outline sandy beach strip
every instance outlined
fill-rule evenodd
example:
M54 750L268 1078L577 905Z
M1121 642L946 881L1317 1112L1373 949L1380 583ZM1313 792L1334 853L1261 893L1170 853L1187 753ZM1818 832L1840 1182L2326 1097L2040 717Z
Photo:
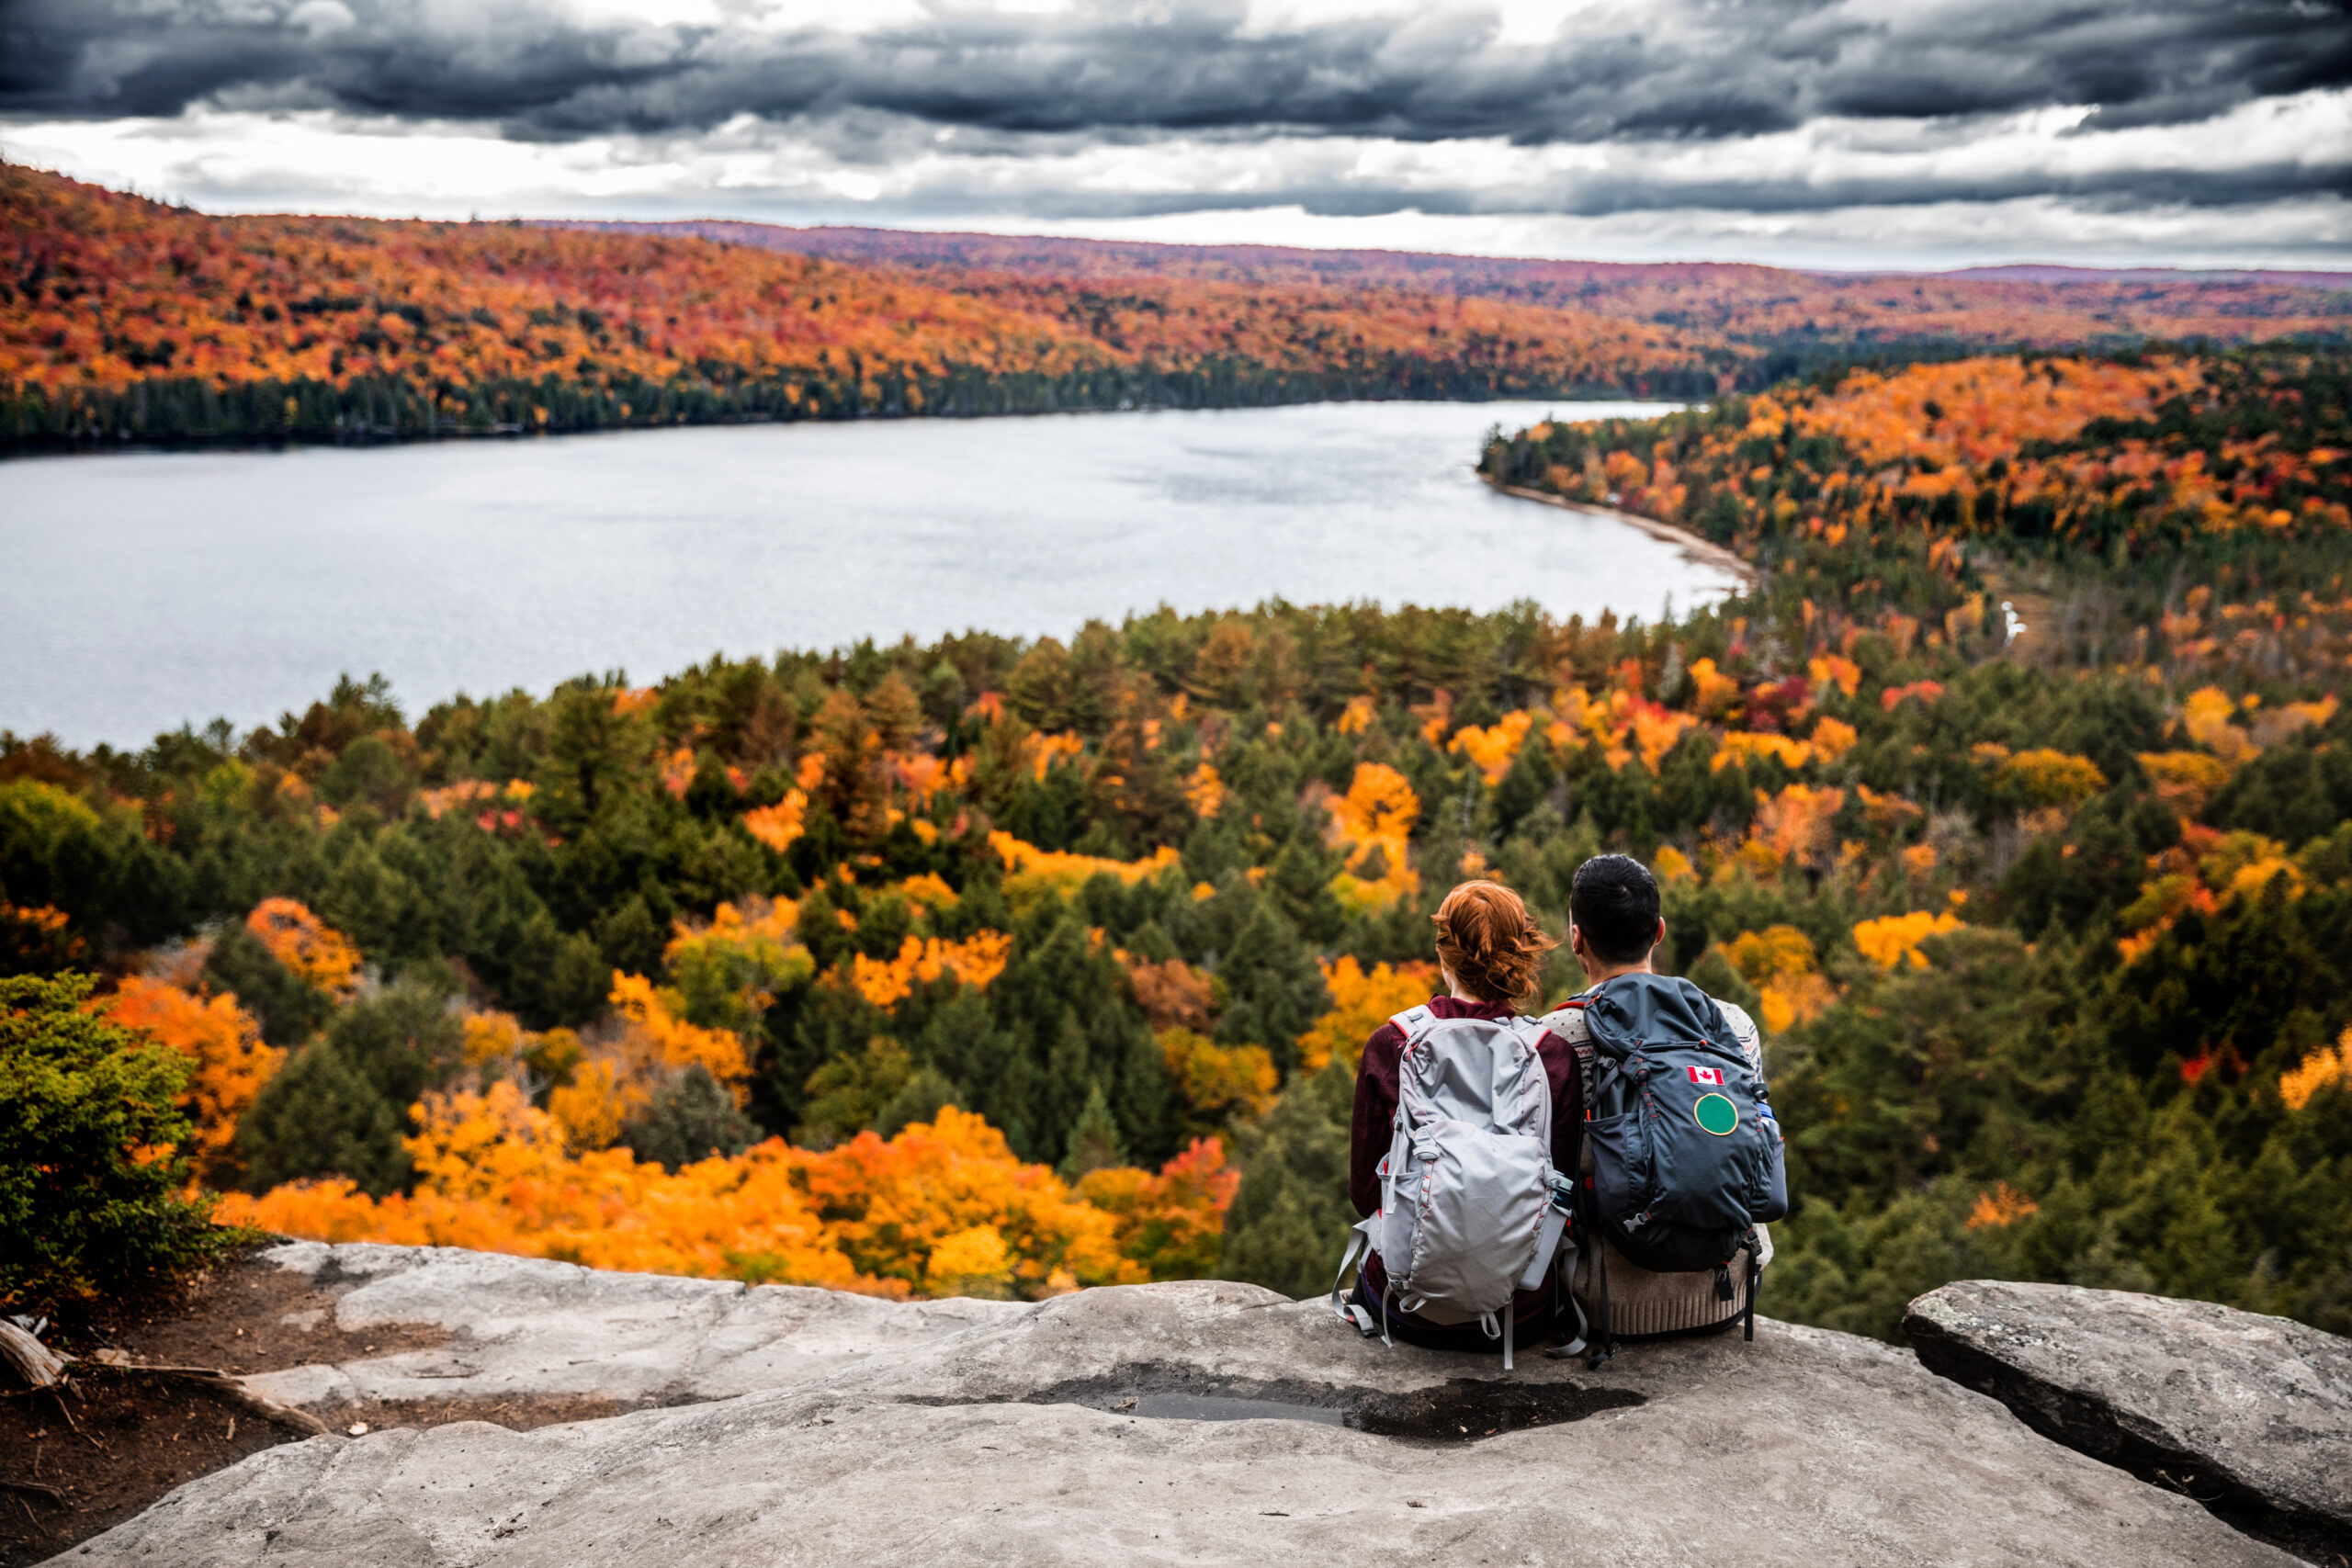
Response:
M1545 491L1498 483L1492 477L1482 473L1480 479L1503 494L1614 520L1679 547L1686 558L1726 571L1738 579L1745 588L1754 588L1762 579L1758 570L1736 554L1690 532L1656 519L1592 503L1571 501Z

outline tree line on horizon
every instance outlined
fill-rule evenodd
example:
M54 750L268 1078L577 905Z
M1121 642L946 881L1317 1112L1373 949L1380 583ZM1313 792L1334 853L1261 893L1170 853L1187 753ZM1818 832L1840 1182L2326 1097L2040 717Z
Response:
M0 164L0 448L136 440L360 440L777 420L1031 413L1080 409L1241 407L1317 400L1624 396L1707 400L1864 352L1907 361L2025 343L2050 347L2170 338L2341 338L2352 294L2300 282L2226 279L2099 284L1824 277L1762 268L1511 263L1344 253L1303 262L1290 253L1164 256L1158 249L1033 240L980 246L967 265L917 235L820 257L778 245L817 246L826 233L722 225L559 225L204 215L16 165Z
M485 1246L601 1263L904 1293L1043 1294L1095 1282L1219 1274L1303 1294L1325 1288L1346 1223L1347 1110L1356 1054L1378 1021L1435 988L1428 914L1463 877L1504 880L1560 935L1574 867L1602 848L1637 854L1667 890L1667 966L1748 1008L1762 1023L1796 1200L1764 1298L1775 1315L1894 1337L1904 1302L1956 1277L2039 1278L2211 1299L2352 1332L2352 721L2337 694L2352 649L2345 353L2270 347L2227 354L2014 356L1828 375L1665 419L1498 431L1482 458L1496 482L1661 515L1740 550L1762 574L1752 592L1666 625L1361 605L1139 615L1030 643L985 634L710 662L639 687L616 674L404 713L379 682L355 682L255 732L183 729L135 752L0 738L0 961L14 1013L174 1088L186 1120L141 1179L225 1194L186 1210L293 1234ZM1578 984L1555 953L1546 998Z

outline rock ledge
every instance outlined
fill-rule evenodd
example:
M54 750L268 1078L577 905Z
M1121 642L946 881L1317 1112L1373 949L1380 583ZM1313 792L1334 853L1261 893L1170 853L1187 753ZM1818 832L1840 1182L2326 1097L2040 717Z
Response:
M1967 1280L1943 1287L1912 1303L1904 1326L1924 1366L2006 1404L2020 1419L2052 1439L2194 1499L2245 1532L2323 1563L2344 1562L2352 1550L2352 1342L2287 1320L2210 1303L2058 1285Z

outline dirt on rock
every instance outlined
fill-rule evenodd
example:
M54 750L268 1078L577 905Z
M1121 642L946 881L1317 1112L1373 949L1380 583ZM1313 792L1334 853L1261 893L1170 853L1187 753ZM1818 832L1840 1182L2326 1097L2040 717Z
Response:
M74 1357L71 1393L10 1391L0 1398L0 1568L40 1562L139 1512L182 1483L308 1433L271 1422L199 1382L102 1364L97 1351L121 1352L136 1367L197 1368L241 1375L443 1346L450 1337L435 1326L383 1325L346 1333L334 1322L334 1299L356 1283L318 1282L245 1253L196 1276L172 1295L96 1313L81 1327L47 1336L53 1348ZM338 1430L364 1422L371 1430L486 1420L517 1431L619 1414L631 1407L611 1399L521 1396L495 1401L368 1402L337 1409L332 1418Z

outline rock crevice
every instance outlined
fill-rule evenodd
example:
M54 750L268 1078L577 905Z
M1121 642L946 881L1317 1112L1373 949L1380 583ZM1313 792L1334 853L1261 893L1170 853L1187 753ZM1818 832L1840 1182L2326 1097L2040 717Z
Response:
M1948 1285L1912 1303L1905 1330L1928 1369L2000 1401L2030 1427L2054 1441L2193 1500L2242 1531L2323 1564L2352 1562L2352 1342L2296 1323L2209 1303L2057 1285L1972 1281Z

